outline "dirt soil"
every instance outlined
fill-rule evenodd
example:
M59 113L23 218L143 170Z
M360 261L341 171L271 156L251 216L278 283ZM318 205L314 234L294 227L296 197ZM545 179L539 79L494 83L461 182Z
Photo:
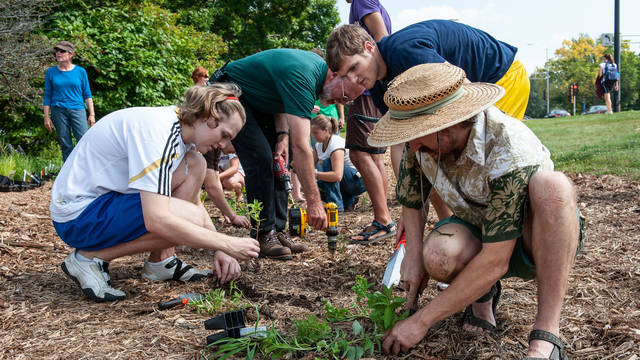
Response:
M156 304L187 292L205 292L219 286L213 279L198 283L150 282L140 278L144 255L116 259L110 266L113 285L128 293L125 300L112 303L97 303L87 300L75 284L60 270L60 264L71 249L58 238L49 218L50 182L41 188L24 192L0 193L0 357L13 359L64 358L188 359L199 357L210 332L204 329L203 321L209 318L183 306L163 311L158 310ZM579 208L588 219L588 239L571 272L565 306L562 311L561 331L571 359L637 359L640 355L640 200L640 182L620 177L570 174L577 187ZM325 298L337 306L347 306L356 300L351 288L358 273L379 286L386 262L394 250L392 238L370 246L339 244L342 249L332 256L327 252L326 235L314 230L302 240L311 247L311 251L286 262L259 259L243 263L243 276L236 281L247 299L260 307L262 324L273 324L281 331L291 331L292 319L300 319L307 313L320 314ZM503 293L498 310L498 326L495 334L468 334L460 329L461 313L448 318L437 330L432 330L418 346L400 358L421 359L518 359L526 355L527 337L534 321L536 306L535 281L503 280ZM371 201L362 201L356 211L340 217L341 232L345 237L358 231L371 220ZM179 248L179 257L198 267L211 267L210 251ZM423 305L437 295L433 281L420 299ZM221 228L222 232L245 236L248 231L227 226ZM392 196L389 204L395 219L399 214L399 206ZM220 213L207 202L210 212L220 220ZM377 353L376 359L396 358ZM402 284L395 293L405 296Z

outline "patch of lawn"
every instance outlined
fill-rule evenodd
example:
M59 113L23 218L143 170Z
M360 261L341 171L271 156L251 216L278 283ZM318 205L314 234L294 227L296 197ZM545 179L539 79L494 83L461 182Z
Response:
M572 172L585 172L597 174L611 174L628 177L635 179L640 179L640 111L629 111L608 115L602 114L561 118L529 120L525 122L551 151L551 156L557 170Z

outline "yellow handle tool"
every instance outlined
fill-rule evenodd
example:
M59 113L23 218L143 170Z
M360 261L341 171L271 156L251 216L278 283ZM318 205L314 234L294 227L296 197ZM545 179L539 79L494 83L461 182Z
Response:
M337 243L337 236L339 232L338 227L338 213L337 204L330 202L325 204L325 208L328 222L328 225L326 231L328 247L331 252L335 251Z

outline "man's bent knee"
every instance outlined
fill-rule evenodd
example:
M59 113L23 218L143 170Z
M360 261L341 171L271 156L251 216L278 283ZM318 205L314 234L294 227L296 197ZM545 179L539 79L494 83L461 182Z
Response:
M576 203L576 195L572 183L564 174L560 172L543 171L535 174L531 179L529 186L529 193L531 204L531 209L534 213L539 212L556 212L562 210L575 211Z
M475 238L469 230L463 226L456 224L446 224L428 234L425 240L423 248L423 257L427 273L436 280L450 282L469 262L481 249L481 245L480 240Z

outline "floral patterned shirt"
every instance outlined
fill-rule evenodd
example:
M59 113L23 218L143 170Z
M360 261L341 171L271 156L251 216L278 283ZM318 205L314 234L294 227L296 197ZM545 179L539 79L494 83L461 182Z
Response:
M482 229L482 242L495 242L509 240L519 237L522 233L528 194L528 185L532 175L541 170L553 170L553 163L548 150L528 127L521 122L505 115L494 106L476 115L466 147L454 164L444 166L441 160L439 170L436 161L426 153L410 151L407 143L403 153L396 190L396 198L402 205L410 208L428 210L428 195L432 185L436 191L457 217Z

